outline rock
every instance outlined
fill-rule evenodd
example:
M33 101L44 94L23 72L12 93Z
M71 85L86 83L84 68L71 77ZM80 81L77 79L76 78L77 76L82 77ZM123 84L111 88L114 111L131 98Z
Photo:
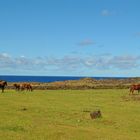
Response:
M28 109L24 107L24 108L21 109L21 111L26 111Z
M94 119L102 117L101 112L102 111L98 110L96 111L90 112L90 115L91 119Z

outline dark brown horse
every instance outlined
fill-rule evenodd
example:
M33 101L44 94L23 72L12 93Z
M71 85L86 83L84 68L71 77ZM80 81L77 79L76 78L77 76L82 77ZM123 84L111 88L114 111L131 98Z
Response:
M6 86L7 86L7 82L2 80L0 80L0 88L2 89L2 93L3 93Z
M14 83L13 85L16 91L19 91L20 89L20 84Z
M134 90L137 90L139 94L140 90L140 84L134 84L130 86L130 94L132 94L133 96Z
M21 90L22 91L26 89L26 91L33 91L32 85L29 83L22 83L20 88Z

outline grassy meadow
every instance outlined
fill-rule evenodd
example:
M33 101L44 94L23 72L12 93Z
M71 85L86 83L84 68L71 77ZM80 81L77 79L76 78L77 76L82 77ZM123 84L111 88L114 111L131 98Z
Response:
M32 92L17 92L13 90L7 90L6 88L5 93L0 93L0 140L95 140L140 140L140 95L128 96L129 92L128 89L105 89L83 90L36 90ZM100 109L102 114L102 118L92 120L89 115L91 111L98 110L96 109Z

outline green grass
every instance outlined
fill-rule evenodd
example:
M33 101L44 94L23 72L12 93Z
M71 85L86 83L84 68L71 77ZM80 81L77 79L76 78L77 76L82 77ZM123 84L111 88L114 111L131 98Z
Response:
M139 132L140 128L140 100L133 100L129 94L128 90L124 89L109 89L103 90L43 90L39 90L31 92L24 92L18 93L13 90L5 90L5 93L0 93L0 140L95 140L140 140L140 134ZM92 111L100 109L103 117L95 120L91 119L88 111Z

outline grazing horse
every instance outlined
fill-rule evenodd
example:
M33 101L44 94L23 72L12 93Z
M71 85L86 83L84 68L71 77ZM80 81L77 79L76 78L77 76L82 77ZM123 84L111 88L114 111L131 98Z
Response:
M20 88L22 91L26 89L28 91L33 91L33 89L30 83L23 83Z
M0 80L0 87L2 90L2 94L4 91L6 85L7 87L7 82L2 80Z
M16 91L19 91L20 89L20 84L14 83L13 86L14 86Z
M134 84L130 86L130 95L132 93L133 96L134 90L137 90L139 94L140 90L140 84Z

